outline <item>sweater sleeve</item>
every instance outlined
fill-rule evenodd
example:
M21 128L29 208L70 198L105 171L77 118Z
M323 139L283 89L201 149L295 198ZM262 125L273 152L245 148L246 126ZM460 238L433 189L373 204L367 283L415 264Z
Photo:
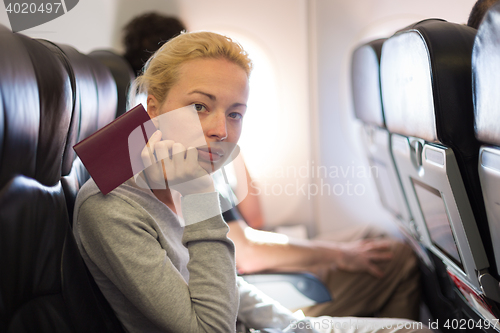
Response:
M319 333L313 327L308 318L299 319L295 317L293 313L279 303L263 293L259 289L243 280L243 278L237 277L237 284L239 288L240 298L240 305L238 315L238 319L243 322L246 326L266 332L301 333Z
M284 329L296 320L291 311L288 310L279 303L266 295L254 286L246 282L239 276L237 280L240 296L240 305L238 315L238 319L240 320L248 326L256 329L271 328Z
M135 308L160 331L185 332L234 332L238 305L238 296L235 278L234 245L227 237L228 228L220 214L197 223L185 227L182 242L187 247L190 257L187 267L190 275L188 284L169 259L168 255L157 240L157 233L147 221L152 218L141 206L134 202L111 195L95 195L88 198L81 205L77 213L77 225L81 246L88 257ZM120 316L133 316L133 313L116 313ZM198 200L212 200L210 196Z

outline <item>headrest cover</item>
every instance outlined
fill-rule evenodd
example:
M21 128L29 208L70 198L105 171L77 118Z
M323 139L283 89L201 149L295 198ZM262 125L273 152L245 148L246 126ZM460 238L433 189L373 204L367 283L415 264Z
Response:
M128 88L135 77L132 69L129 63L124 58L109 50L97 50L90 53L89 56L97 60L108 68L113 76L117 86L117 92L118 100L115 118L126 112L127 92Z
M475 125L476 135L479 140L483 142L496 145L500 145L500 41L500 3L496 3L488 12L478 30L474 45L472 59L473 92L475 113Z
M97 93L99 110L97 117L97 129L100 129L115 119L117 107L117 87L114 79L109 69L94 58L87 56L89 66L92 67Z
M30 56L23 44L16 35L4 27L0 27L0 93L1 97L0 116L2 120L0 124L0 142L2 146L0 150L0 187L4 186L15 174L21 174L31 178L35 178L36 164L36 156L39 134L40 112L40 101L36 76Z
M380 58L382 45L386 39L379 39L360 46L354 51L352 56L351 71L352 94L355 116L364 122L374 124L381 127L385 127L381 95L380 82Z
M381 69L382 96L387 127L389 131L410 136L420 137L428 141L437 141L432 89L431 66L425 42L417 31L408 31L389 38L384 45L382 52Z
M71 171L72 166L76 156L72 146L98 129L98 115L99 111L98 98L98 92L95 81L93 69L89 63L89 58L79 52L74 48L67 45L59 44L57 46L69 63L73 72L75 85L74 90L75 95L74 102L75 105L72 116L72 120L63 157L62 175L67 176Z
M390 131L405 135L418 137L432 142L437 141L452 147L459 147L465 151L474 150L473 115L471 88L471 61L472 47L476 30L472 28L439 20L424 20L399 32L385 42L382 50L381 73L382 96L387 127Z
M40 125L36 161L36 166L35 179L44 185L53 186L60 180L61 174L61 157L63 153L71 117L71 113L73 105L72 90L69 74L64 65L54 53L42 43L17 33L16 37L22 41L31 58L37 80L38 85L40 109Z

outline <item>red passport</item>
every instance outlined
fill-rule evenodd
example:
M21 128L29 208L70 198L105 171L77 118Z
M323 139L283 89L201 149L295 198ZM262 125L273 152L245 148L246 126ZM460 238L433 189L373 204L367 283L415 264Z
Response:
M130 178L136 173L142 170L142 162L140 154L143 147L156 130L149 116L141 104L139 104L90 136L78 143L73 147L97 185L103 194L107 194ZM132 137L137 139L132 142Z

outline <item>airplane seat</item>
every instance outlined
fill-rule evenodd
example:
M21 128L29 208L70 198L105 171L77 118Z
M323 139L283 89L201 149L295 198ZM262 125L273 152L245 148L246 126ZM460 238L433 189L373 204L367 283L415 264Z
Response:
M64 166L61 175L61 179L66 199L70 224L72 227L74 206L79 189L91 177L82 162L73 149L74 145L114 120L117 107L118 93L116 84L110 71L98 61L81 53L71 46L51 44L51 49L56 55L64 57L72 70L73 76L75 101L73 111L73 117L77 126L68 133L66 145L62 158ZM97 308L106 321L107 331L122 332L122 327L106 299L105 299L85 265L85 273L87 274L93 296L97 299Z
M386 125L382 100L380 78L380 64L383 44L388 38L384 38L371 41L360 45L353 51L351 61L351 87L354 112L355 116L362 124L361 135L370 167L376 170L375 184L378 191L380 200L385 209L390 212L406 240L418 256L420 269L423 292L421 307L425 310L420 313L429 313L428 306L433 310L441 308L442 302L444 292L435 276L441 267L434 262L424 247L415 240L414 236L416 229L401 182L400 176L395 163L391 147L391 134L388 130ZM421 318L427 322L433 318ZM437 314L436 318L443 317ZM436 315L436 311L431 311Z
M406 232L411 232L412 219L401 184L391 151L391 137L385 123L380 83L380 63L382 48L386 38L370 41L359 46L352 52L351 67L351 88L354 111L356 118L362 122L362 135L370 167L375 168L378 177L375 177L375 182L382 205L392 214Z
M69 45L52 45L53 52L57 54L62 53L68 60L74 74L75 93L75 106L73 113L75 129L73 126L68 134L67 142L63 156L62 182L66 197L70 219L72 221L74 205L79 188L91 177L73 149L74 145L114 120L118 96L116 84L109 70L96 60L81 53Z
M415 223L415 237L430 253L433 261L443 263L449 277L437 276L447 290L451 285L453 293L445 295L460 311L450 309L449 316L472 318L494 316L486 303L499 300L498 287L491 283L495 270L490 256L492 246L487 225L477 169L479 143L474 136L472 95L469 91L471 87L471 56L476 29L436 19L429 19L417 23L399 31L385 42L382 49L381 68L382 97L387 128L392 134L392 151Z
M127 111L127 99L128 89L131 83L135 78L133 71L129 63L121 56L110 50L95 50L88 54L91 58L95 59L108 68L111 72L116 83L118 101L116 111L115 118L119 117Z
M500 277L500 246L497 241L500 237L500 205L499 200L500 192L500 98L499 94L500 88L500 6L496 4L490 8L478 30L474 45L472 56L472 79L476 137L482 144L479 151L478 167L482 191L484 199L491 240L493 247L494 261L496 265L496 274Z
M72 69L49 49L46 44L12 32L0 25L0 72L0 179L0 269L3 273L0 282L0 332L97 332L120 331L122 326L117 326L101 312L102 306L94 293L72 234L61 178L62 158L67 141L67 136L73 123L80 120L71 115L75 104Z
M38 67L35 71L30 55L23 44L23 40L17 37L4 27L0 25L0 44L5 45L0 49L1 67L0 88L2 120L1 128L0 183L0 207L1 221L0 244L3 255L0 260L2 269L0 313L0 330L6 332L20 330L26 311L38 317L42 325L49 326L53 323L62 328L70 326L60 291L60 275L52 273L58 271L58 258L44 253L54 247L61 247L65 237L54 226L64 220L62 193L57 177L44 177L44 185L35 178L37 165L38 149L38 139L41 131L40 119L42 115L36 70L44 70ZM43 244L37 237L40 233L60 238L51 243ZM59 84L64 83L64 76L60 68L54 67L54 77L59 76ZM61 143L61 137L56 134L53 139L57 151L57 145ZM65 108L54 100L57 112ZM58 125L64 129L64 122ZM47 309L42 312L42 306Z

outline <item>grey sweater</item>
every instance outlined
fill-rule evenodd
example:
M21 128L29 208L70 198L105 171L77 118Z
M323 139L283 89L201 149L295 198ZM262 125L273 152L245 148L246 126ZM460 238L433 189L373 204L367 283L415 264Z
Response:
M129 332L234 332L239 303L234 260L234 245L227 237L228 228L220 214L200 222L196 219L206 211L219 206L218 194L214 193L194 195L183 198L182 208L186 221L186 226L182 227L177 216L148 190L137 187L133 180L129 180L104 197L93 181L89 180L79 192L75 206L74 223L74 233L81 253L93 277L125 328ZM190 224L189 218L194 219L199 223Z

